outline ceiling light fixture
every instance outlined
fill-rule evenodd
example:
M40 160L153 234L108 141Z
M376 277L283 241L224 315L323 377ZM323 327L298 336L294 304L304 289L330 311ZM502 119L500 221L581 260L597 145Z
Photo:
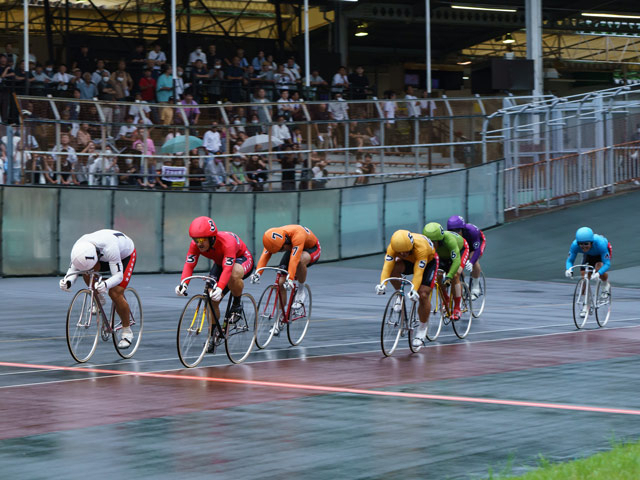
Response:
M464 61L460 62L457 62L458 65L469 65L473 62L469 61Z
M517 12L517 9L512 9L493 7L481 7L475 6L457 5L453 5L450 7L454 9L477 10L483 11L506 12L510 12L512 13Z
M515 43L515 39L513 37L511 33L507 33L504 37L502 41L502 43L506 44L510 44Z
M630 15L620 14L598 13L581 13L582 16L589 17L609 18L618 19L640 19L640 15Z
M363 22L359 22L356 28L356 31L354 35L357 37L364 37L368 35L367 28L367 24Z

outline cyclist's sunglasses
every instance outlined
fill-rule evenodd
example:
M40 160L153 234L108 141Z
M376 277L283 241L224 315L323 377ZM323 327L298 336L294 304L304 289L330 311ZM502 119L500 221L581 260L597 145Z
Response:
M209 237L192 237L194 242L197 244L200 243L202 243L207 240L211 240L211 238Z
M591 246L592 242L578 242L578 245L582 247L583 246Z

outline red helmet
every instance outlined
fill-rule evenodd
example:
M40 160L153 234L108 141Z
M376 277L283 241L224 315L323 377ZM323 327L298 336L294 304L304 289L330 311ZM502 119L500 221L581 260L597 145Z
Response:
M214 222L211 218L205 216L201 216L194 219L191 223L189 229L189 236L193 238L212 237L216 238L218 231L217 233L217 228Z

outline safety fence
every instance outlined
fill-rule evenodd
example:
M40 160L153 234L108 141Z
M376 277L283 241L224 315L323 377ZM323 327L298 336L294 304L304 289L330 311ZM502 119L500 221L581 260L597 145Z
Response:
M336 260L382 252L394 231L401 228L419 232L427 221L445 222L450 215L462 214L482 229L503 222L503 163L498 161L472 168L407 180L355 187L292 192L221 193L162 192L76 188L14 186L1 187L2 249L0 271L1 275L49 275L67 271L70 248L81 234L104 228L113 228L123 231L134 240L138 254L136 272L174 272L182 269L189 242L188 225L195 216L208 215L214 218L220 230L232 231L240 236L257 256L260 252L262 233L270 227L294 223L305 225L317 234L322 246L322 260Z

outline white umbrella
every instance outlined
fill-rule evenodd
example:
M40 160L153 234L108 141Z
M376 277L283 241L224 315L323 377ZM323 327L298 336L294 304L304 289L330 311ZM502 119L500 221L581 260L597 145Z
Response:
M261 134L250 137L242 143L242 144L239 148L239 152L244 153L263 152L267 152L269 149L269 142L271 142L272 149L281 145L285 142L275 137L264 134Z

